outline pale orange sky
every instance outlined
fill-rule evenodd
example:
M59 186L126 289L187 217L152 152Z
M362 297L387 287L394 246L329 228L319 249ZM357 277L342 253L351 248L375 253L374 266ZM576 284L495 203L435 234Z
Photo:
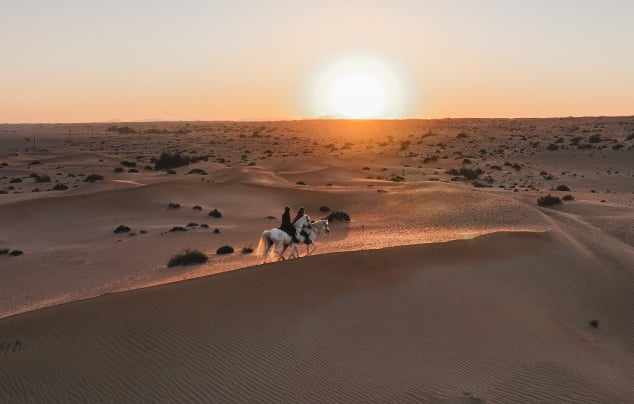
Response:
M415 1L411 0L375 1L199 1L41 1L26 0L3 5L0 15L0 122L63 122L160 119L171 120L296 119L337 114L328 101L327 71L336 81L338 65L361 57L375 62L392 80L378 116L382 118L503 117L606 115L634 115L634 25L634 4L629 1L512 1Z

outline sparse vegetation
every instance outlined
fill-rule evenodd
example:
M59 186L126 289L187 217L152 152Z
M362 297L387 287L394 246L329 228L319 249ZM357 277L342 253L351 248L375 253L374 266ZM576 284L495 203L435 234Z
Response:
M213 209L213 210L209 212L208 216L210 216L216 218L221 218L222 216L221 212L217 209Z
M9 254L9 255L14 256L18 256L23 255L23 251L19 250L12 250Z
M125 225L119 225L118 227L113 230L113 232L118 234L119 233L125 233L130 232L131 228Z
M7 255L9 252L10 251L9 248L0 248L0 255Z
M570 188L567 186L562 184L562 185L557 186L556 189L558 191L570 191Z
M539 206L546 207L561 204L561 200L559 197L548 194L548 195L538 198L537 203Z
M31 174L31 177L34 178L36 183L43 183L50 182L51 180L50 176L42 174Z
M248 254L253 253L253 248L246 246L244 247L243 247L241 252L243 253L241 254Z
M343 221L350 221L350 217L349 216L346 212L340 211L333 211L332 213L328 215L327 219L330 221L336 220Z
M208 261L209 257L200 251L191 249L187 249L172 257L169 261L167 265L168 267L181 266L187 265L204 263Z
M234 251L233 247L226 245L217 249L216 254L220 255L225 254L230 254L234 252Z
M85 182L94 183L94 182L103 180L105 178L101 175L95 174L91 174L87 176L86 176L83 181Z
M573 195L569 194L568 194L564 196L563 195L562 200L566 201L570 201L574 200L574 199Z
M168 203L167 209L178 209L182 206L178 203Z
M191 160L188 156L183 156L178 152L174 153L168 152L164 152L154 161L155 165L154 170L164 170L171 169L183 166L190 164Z
M60 183L58 183L54 185L52 189L53 190L60 191L69 189L68 188L68 186L66 184Z
M174 226L168 231L171 232L184 232L188 230L184 227L180 226Z

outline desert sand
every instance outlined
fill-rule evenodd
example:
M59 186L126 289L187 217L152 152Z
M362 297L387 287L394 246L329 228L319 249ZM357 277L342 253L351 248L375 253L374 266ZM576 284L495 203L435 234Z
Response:
M16 125L0 124L0 285L0 402L570 402L627 403L634 399L634 116L537 119L458 119L386 121L172 122ZM304 206L313 220L346 211L350 221L330 220L331 233L319 235L313 256L261 265L262 259L241 249L255 248L263 231L277 226L285 205ZM169 258L187 248L199 249L210 257L205 264L167 268ZM170 171L154 170L154 161L164 152L178 152L197 161ZM538 198L549 195L567 199L553 206L537 206ZM216 255L217 248L228 245L236 249L234 254ZM129 233L113 233L120 224L130 227ZM215 208L223 214L219 219L208 215Z

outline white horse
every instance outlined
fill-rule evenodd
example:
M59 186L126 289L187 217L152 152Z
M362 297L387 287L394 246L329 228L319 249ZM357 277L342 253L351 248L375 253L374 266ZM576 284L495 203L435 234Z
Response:
M306 248L306 255L312 254L317 248L315 242L316 238L322 231L326 234L330 234L330 227L329 229L328 219L321 219L323 220L314 221L308 225L304 225L302 229L304 234L300 233L298 238L302 243L306 243ZM293 249L292 247L291 252L295 258L299 258L299 252L297 248ZM307 237L310 241L310 244L305 242ZM291 255L288 256L291 258Z
M274 251L281 260L285 260L283 253L286 247L290 245L291 249L289 255L289 259L294 258L299 258L299 253L297 249L297 244L292 241L292 237L282 230L275 228L263 232L256 251L258 257L263 258L263 263L265 263L272 246L275 245ZM306 215L303 217L302 230L298 236L299 242L305 242L307 237L311 241L307 246L307 255L311 254L316 248L314 241L319 233L324 230L327 235L330 231L327 218L311 223Z
M270 230L265 230L262 234L258 246L256 250L257 256L263 258L263 263L265 263L272 246L275 245L274 251L280 260L285 260L283 253L287 246L291 245L291 251L289 257L295 257L296 255L297 244L293 242L292 237L285 231L278 228L274 228ZM297 223L301 226L302 229L310 224L309 218L305 215L300 218Z

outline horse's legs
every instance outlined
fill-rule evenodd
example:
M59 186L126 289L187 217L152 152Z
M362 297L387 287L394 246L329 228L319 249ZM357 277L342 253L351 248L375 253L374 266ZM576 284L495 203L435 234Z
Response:
M282 242L282 244L278 244L276 241L276 246L274 250L278 256L282 261L286 259L285 258L283 254L284 253L280 251L280 247L284 245Z
M317 248L314 242L310 243L312 244L307 245L307 255L309 255L313 253ZM312 245L312 250L311 248Z
M273 245L273 242L269 239L271 238L267 237L266 242L266 247L263 254L263 264L266 263L266 260L269 254L270 250Z
M298 256L297 252L298 252L297 248L297 244L292 242L291 245L291 249L289 255L289 259L294 258L298 258Z

